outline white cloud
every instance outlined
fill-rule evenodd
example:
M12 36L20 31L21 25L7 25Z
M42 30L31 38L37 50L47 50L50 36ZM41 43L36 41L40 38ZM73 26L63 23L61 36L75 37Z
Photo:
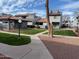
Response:
M7 0L0 0L0 7L2 7L5 1L6 3L7 1Z
M60 8L62 9L75 9L79 8L79 2L72 2L74 3L70 3L65 5Z
M72 2L79 1L79 0L61 0L59 1L66 2Z
M40 5L41 7L44 3L45 5L45 0L39 0L33 4L36 5L33 7L36 7Z
M34 10L30 10L26 12L27 11L23 12L18 12L15 14L21 14L32 13L36 13L36 15L41 17L45 17L46 14L44 13L47 11L43 10L39 10L35 9Z
M45 12L47 11L43 10L34 10L31 12L37 13L38 16L43 16L44 17L46 13Z
M68 11L63 11L63 13L62 11L63 15L73 15L75 13Z
M16 13L19 13L19 12L30 12L31 11L31 12L36 12L38 14L41 15L41 14L44 14L44 12L42 12L42 10L36 10L35 11L31 9L29 11L28 8L34 8L43 4L45 3L45 0L0 0L0 12L4 12L4 13L15 13L16 12ZM40 11L40 12L37 11ZM41 12L41 13L40 13Z

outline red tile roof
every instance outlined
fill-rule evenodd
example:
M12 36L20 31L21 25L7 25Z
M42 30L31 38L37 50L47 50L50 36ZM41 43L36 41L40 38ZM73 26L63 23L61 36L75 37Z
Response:
M18 20L18 17L13 16L11 17L9 18L11 19Z
M18 18L19 17L9 16L0 16L0 20L12 20L10 19L17 20Z
M0 20L18 20L18 17L12 16L0 16ZM46 23L48 22L46 18L41 18L43 19L37 19L39 20L36 19L37 22L41 22ZM30 21L30 19L26 19L25 21ZM31 22L33 20L32 18Z
M36 22L40 22L47 23L48 22L46 18L44 18L39 20Z
M35 15L35 13L27 13L23 14L19 14L15 15L17 17L27 16L30 15Z
M0 19L8 19L10 17L8 16L0 16Z

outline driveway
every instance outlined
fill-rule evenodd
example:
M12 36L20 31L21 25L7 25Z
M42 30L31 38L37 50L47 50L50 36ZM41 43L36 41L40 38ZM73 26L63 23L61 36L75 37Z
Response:
M47 36L39 36L39 37L43 42L47 48L49 50L51 54L54 58L55 59L79 59L79 38L73 37L68 37L58 36L60 37L56 36L52 38L51 38Z

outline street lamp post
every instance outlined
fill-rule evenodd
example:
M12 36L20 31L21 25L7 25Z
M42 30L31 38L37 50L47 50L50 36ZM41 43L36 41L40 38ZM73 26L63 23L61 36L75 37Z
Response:
M19 32L18 35L20 39L20 29L22 21L22 18L19 18L18 22L19 24Z

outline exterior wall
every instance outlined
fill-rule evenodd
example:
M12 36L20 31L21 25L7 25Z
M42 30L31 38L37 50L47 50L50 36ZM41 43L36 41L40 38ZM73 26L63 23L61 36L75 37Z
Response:
M0 22L0 30L9 30L11 26L12 29L12 22L10 25L8 20L3 20L1 21Z
M50 22L61 22L61 16L50 16Z
M43 28L47 29L48 25L47 23L43 23L42 27L43 25Z
M3 30L9 30L9 21L2 21L3 23Z
M0 30L3 30L3 23L4 22L0 21Z
M14 21L11 21L10 24L10 29L14 29Z
M50 16L49 19L50 17L50 22L52 23L60 23L54 26L57 28L60 28L62 24L62 16ZM53 24L53 25L54 25L55 24Z

